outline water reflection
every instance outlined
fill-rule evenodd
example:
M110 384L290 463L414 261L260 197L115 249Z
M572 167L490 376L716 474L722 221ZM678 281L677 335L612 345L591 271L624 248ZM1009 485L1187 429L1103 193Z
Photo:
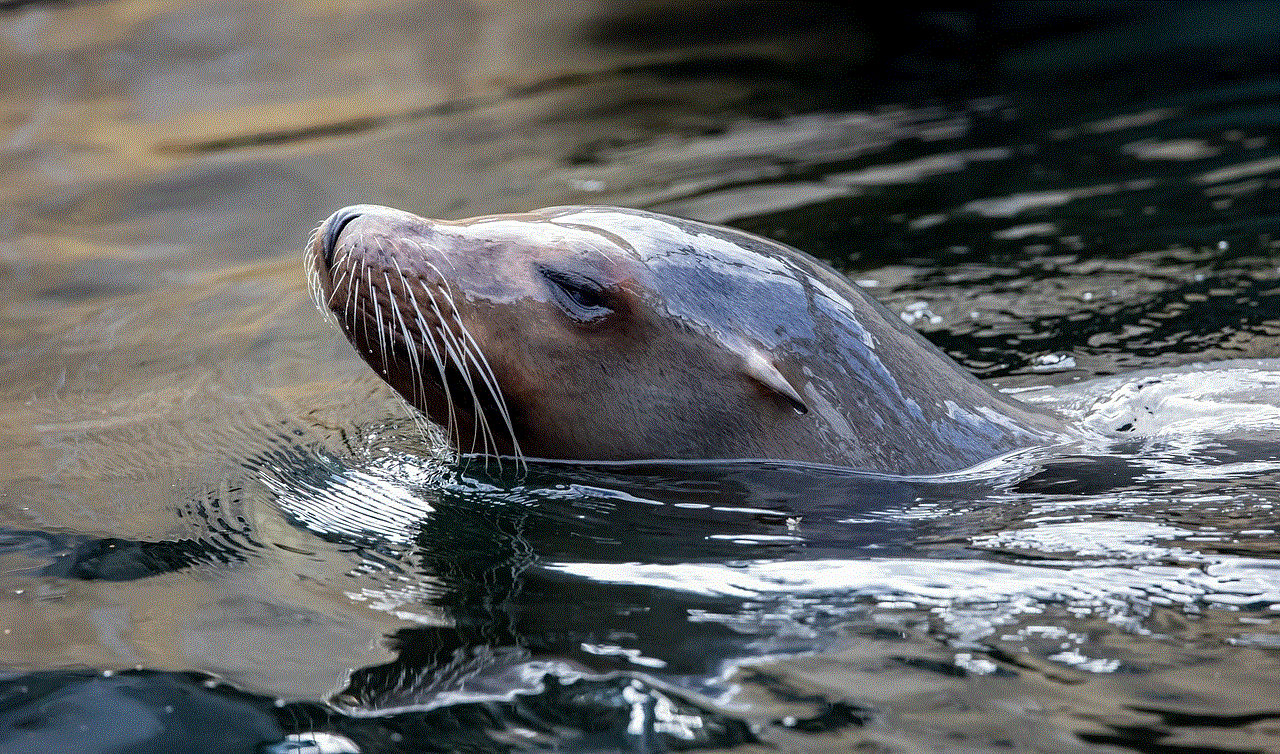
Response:
M1257 556L1222 561L1217 544L1255 540L1267 515L1241 503L1213 529L1200 511L1221 509L1221 493L1186 505L1198 511L1194 529L1168 516L1168 488L1181 489L1186 478L1170 466L1204 465L1184 449L1140 457L1122 442L1103 456L1017 459L966 478L914 480L880 478L810 467L708 464L608 467L533 466L518 482L465 474L425 493L432 501L415 525L416 567L432 588L406 592L395 584L383 608L401 610L417 601L445 608L449 623L405 629L394 634L395 661L356 672L334 702L351 714L411 714L457 704L545 696L548 685L622 678L740 714L743 696L756 702L764 668L787 668L849 653L850 636L888 631L905 639L924 629L939 645L919 661L959 678L1038 672L1083 683L1085 674L1148 673L1150 660L1112 645L1087 623L1105 618L1106 634L1148 636L1169 618L1168 608L1193 619L1220 622L1224 611L1266 615L1279 600L1272 563ZM1274 477L1276 445L1222 443L1213 446L1249 468L1253 484L1263 463ZM1259 633L1231 628L1236 646L1258 646ZM337 496L367 494L353 486Z
M1007 7L858 21L823 5L768 28L762 6L731 3L583 20L583 4L194 5L175 9L129 4L17 4L0 12L4 124L0 188L0 373L0 749L15 751L425 751L773 749L1275 750L1278 460L1273 365L1169 366L1276 355L1276 7L1262 3ZM975 476L920 481L775 465L532 466L523 476L476 461L455 467L323 323L307 300L297 253L316 216L364 200L447 218L581 201L634 204L733 223L826 256L973 370L1017 388L1149 368L1163 371L1051 398L1100 434L1094 442L1006 461Z

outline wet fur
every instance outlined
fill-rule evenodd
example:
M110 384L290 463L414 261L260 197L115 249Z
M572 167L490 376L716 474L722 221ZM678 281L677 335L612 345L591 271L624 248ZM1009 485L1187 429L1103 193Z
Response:
M552 208L531 213L441 223L387 208L364 206L340 211L317 230L308 246L308 277L317 299L364 357L405 399L446 428L460 450L486 454L601 460L672 458L769 458L827 463L895 473L931 473L962 468L1015 449L1056 441L1066 432L1057 418L1000 394L978 381L834 270L792 248L739 231L633 210L596 207ZM609 317L589 323L566 317L549 274L591 280L607 296Z

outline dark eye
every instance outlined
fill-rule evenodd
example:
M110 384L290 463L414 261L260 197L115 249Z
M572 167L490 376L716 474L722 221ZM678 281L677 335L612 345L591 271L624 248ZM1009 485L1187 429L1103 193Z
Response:
M612 312L607 292L598 282L579 274L539 266L539 271L550 284L548 287L553 299L570 317L583 322L593 322L603 318Z

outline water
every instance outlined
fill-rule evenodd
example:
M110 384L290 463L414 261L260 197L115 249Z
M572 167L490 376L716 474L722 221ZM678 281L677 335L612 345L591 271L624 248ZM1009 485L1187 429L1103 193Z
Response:
M632 13L625 7L433 4L429 6L29 4L0 11L4 71L0 265L0 751L363 751L1280 751L1280 581L1275 506L1280 500L1280 341L1274 313L1280 268L1280 89L1274 4L1000 5L969 14L914 15L880 26L809 6L763 24L772 9L733 4ZM1061 410L1093 434L1071 447L1031 450L958 475L910 480L804 466L717 463L609 465L454 463L316 313L305 292L299 246L330 209L364 200L449 218L577 201L641 206L745 227L825 256L984 379Z

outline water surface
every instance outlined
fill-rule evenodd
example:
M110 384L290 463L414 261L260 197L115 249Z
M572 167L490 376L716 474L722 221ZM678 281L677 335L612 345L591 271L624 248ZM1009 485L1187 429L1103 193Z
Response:
M20 4L1 12L0 176L0 748L9 751L969 751L1277 751L1280 708L1280 588L1277 280L1280 276L1280 87L1276 5L1260 3L992 7L975 13L907 15L891 24L847 17L825 6L715 5L650 9L579 4L108 4ZM984 379L1060 410L1094 434L1076 446L1028 451L954 476L907 479L784 464L513 465L450 457L322 320L306 294L299 247L332 208L370 201L449 218L572 202L639 206L744 227L825 257Z

